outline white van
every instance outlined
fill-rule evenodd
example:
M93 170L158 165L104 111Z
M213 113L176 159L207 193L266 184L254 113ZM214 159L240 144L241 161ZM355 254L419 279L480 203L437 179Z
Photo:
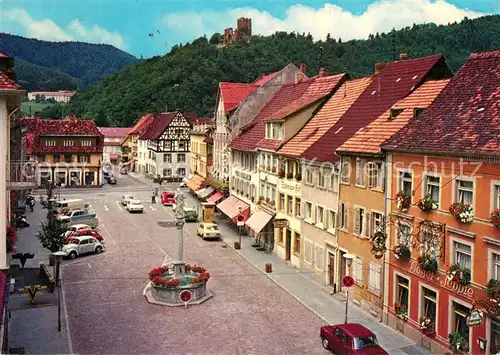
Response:
M83 199L71 199L56 201L55 206L55 210L59 213L66 213L73 210L84 210L85 208L85 203Z

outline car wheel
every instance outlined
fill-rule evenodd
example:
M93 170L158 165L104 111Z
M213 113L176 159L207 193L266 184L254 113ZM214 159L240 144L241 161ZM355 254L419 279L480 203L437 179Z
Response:
M103 249L102 248L101 246L97 246L95 250L95 253L99 254L100 253L101 253Z
M71 259L75 259L77 257L77 253L75 251L71 251L73 252L69 253L68 257Z
M326 337L322 337L322 346L327 350L331 349L329 348L329 344L327 339Z

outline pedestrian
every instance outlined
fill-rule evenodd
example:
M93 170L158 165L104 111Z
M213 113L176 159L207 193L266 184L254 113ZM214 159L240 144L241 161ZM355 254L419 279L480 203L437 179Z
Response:
M156 192L154 191L152 195L152 203L155 204L156 204Z

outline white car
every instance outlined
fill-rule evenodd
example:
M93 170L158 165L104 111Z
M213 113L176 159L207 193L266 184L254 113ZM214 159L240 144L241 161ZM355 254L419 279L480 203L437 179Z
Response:
M101 253L105 247L103 243L98 241L97 239L90 236L82 236L80 237L71 238L68 244L63 246L62 251L67 255L65 256L71 259L74 259L78 256L91 253Z
M131 212L138 212L142 213L144 211L144 207L143 206L139 200L129 200L126 207L127 211Z
M123 206L127 206L128 202L128 201L133 200L134 200L134 196L130 195L124 195L123 197L122 195L121 203Z
M220 239L221 235L219 230L218 229L217 224L213 223L200 223L197 228L197 235L201 237L203 238L201 239Z
M76 224L68 228L68 230L62 235L65 237L66 237L76 231L83 230L92 229L89 225L85 224Z

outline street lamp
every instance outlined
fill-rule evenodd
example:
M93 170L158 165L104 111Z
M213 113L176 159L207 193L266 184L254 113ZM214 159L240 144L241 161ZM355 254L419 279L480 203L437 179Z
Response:
M344 259L345 257L346 264L348 271L348 275L350 275L350 270L354 257L352 254L344 254ZM348 314L349 296L349 292L350 288L346 288L346 300L345 315L345 319L344 323L347 323L348 321Z
M238 212L239 210L238 219L237 225L238 223L239 239L239 244L241 248L241 241L242 243L241 236L241 228L243 223L243 219L242 212L243 208L242 206L238 206Z
M63 258L63 257L67 254L61 251L57 251L52 254L56 259L56 275L55 279L57 290L58 288L58 330L60 333L61 329L61 290L60 271L61 265Z

